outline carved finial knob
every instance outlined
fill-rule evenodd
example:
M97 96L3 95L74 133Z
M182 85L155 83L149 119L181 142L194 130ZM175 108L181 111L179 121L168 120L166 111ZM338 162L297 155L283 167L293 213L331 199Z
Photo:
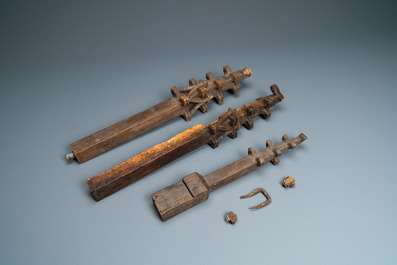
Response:
M251 76L252 72L253 71L249 68L244 68L243 71L244 74L248 76Z
M171 88L171 92L172 96L177 97L178 95L178 90L176 86L174 86Z
M213 124L211 124L208 126L210 133L211 134L215 134L217 131L216 125L215 127Z
M208 111L208 107L207 104L203 103L205 104L202 104L199 108L202 113L206 113Z
M262 166L266 163L264 159L265 158L259 157L257 159L257 164L258 166Z
M282 141L284 141L284 142L288 140L289 140L289 138L285 133L282 137Z
M217 89L221 89L221 88L223 84L220 80L215 80L214 82L216 85Z
M239 93L239 89L240 89L238 85L238 83L237 85L238 81L236 84L233 85L232 91L234 94L238 94Z
M262 118L266 119L270 118L271 114L271 111L268 109L264 109L262 114L261 115Z
M187 106L185 105L189 104L189 99L186 95L182 95L180 99L180 101L181 101L183 106Z
M218 147L219 143L217 140L213 139L212 138L209 142L209 145L212 146L210 147L214 149Z
M275 157L277 158L272 159L271 162L273 165L278 165L280 161L279 158Z
M215 77L213 73L212 72L208 72L206 75L207 80L211 80L211 81L215 80Z
M256 154L256 149L255 151L254 147L249 147L248 150L248 155L252 155Z
M223 97L222 93L218 92L214 94L216 95L214 96L217 103L220 104L223 102Z
M205 87L201 87L198 89L199 95L201 98L206 98L207 96L207 89Z
M237 73L236 72L232 72L234 73L231 73L231 75L233 79L233 83L237 84L239 82L239 78Z
M251 118L247 118L245 122L243 124L246 128L247 129L249 130L253 128L254 127L254 123L252 119Z
M232 70L230 66L228 65L227 65L223 67L223 71L226 76L230 75L232 72Z
M197 84L197 83L196 79L192 78L190 79L189 80L189 85L191 86Z
M191 113L188 111L186 111L182 114L184 115L182 115L185 120L186 121L190 121L191 119Z

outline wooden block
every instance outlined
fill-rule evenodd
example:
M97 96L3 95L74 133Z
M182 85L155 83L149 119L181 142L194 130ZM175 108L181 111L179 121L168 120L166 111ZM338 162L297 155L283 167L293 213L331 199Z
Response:
M204 182L203 184L202 176L197 173L193 173L183 178L182 181L180 181L157 192L152 195L152 199L155 206L163 222L200 203L208 199L209 190Z

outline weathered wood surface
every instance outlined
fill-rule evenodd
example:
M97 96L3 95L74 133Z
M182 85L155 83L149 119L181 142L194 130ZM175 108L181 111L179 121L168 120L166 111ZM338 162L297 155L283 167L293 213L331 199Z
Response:
M79 163L85 162L120 145L121 144L162 124L181 115L186 121L190 120L194 112L199 108L204 114L207 110L207 103L214 99L220 104L223 100L223 92L228 90L238 94L239 90L238 83L251 76L251 71L248 67L233 73L229 65L223 68L224 76L215 79L214 75L210 72L206 74L207 80L201 80L198 82L194 79L189 79L189 86L179 88L175 87L171 88L172 97L148 109L79 140L70 145L73 155Z
M256 170L268 162L272 162L276 166L279 162L279 156L286 151L295 147L308 138L302 132L297 138L289 139L286 134L282 138L282 142L274 146L269 139L266 143L267 148L257 153L251 146L248 150L248 156L241 159L216 171L205 176L202 176L198 173L193 173L187 176L195 176L196 181L187 185L183 177L182 181L167 187L152 194L152 199L162 221L166 221L188 209L208 199L209 193L247 174L252 171ZM200 195L205 193L205 196L199 196L191 190L200 189Z
M208 137L208 132L207 127L199 124L179 134L167 141L157 145L149 149L138 155L133 157L110 169L101 174L87 180L87 183L94 199L98 201L110 195L150 173L165 165L183 155L203 145Z
M197 125L179 134L167 141L157 145L140 154L133 157L101 174L86 180L94 199L98 201L110 195L150 173L171 162L189 152L203 145L208 144L215 149L225 136L233 138L237 137L237 130L243 125L248 129L254 128L252 118L259 115L266 119L271 115L270 108L282 100L283 96L276 85L272 85L271 90L273 94L268 96L259 98L252 102L237 109L231 109L221 114L218 120L206 126L201 125Z

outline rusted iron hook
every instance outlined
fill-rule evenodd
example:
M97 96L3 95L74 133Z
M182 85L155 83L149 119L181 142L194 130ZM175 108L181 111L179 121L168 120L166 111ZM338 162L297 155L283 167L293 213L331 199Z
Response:
M268 200L256 206L249 208L252 209L258 209L263 207L266 206L271 203L271 198L270 196L264 188L258 188L256 189L250 193L246 195L240 197L240 199L243 199L251 197L259 193L262 193L265 197Z

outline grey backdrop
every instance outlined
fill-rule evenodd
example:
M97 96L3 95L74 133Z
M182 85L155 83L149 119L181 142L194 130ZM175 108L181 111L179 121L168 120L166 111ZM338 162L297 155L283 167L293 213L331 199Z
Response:
M396 126L397 68L396 4L389 1L88 1L0 1L1 42L0 75L1 146L0 161L0 264L397 264ZM277 83L286 97L267 122L257 117L253 131L240 129L238 138L224 140L216 150L204 146L100 202L95 202L90 196L86 180L198 123L209 124L229 107L238 107L270 92L269 85ZM171 86L185 86L190 78L201 79L210 70L218 77L225 63L235 70L250 66L254 74L242 86L237 96L226 93L223 105L211 103L207 114L196 113L190 123L177 119L84 164L68 163L63 159L70 143L149 107L169 97ZM283 133L295 138L302 131L309 139L295 150L283 155L278 166L267 165L211 194L209 200L165 223L161 222L152 204L151 194L193 172L207 174L246 155L248 147L264 148L266 139L279 142ZM265 187L274 200L268 207L253 212L248 208L264 200L261 195L244 201L238 197L258 187ZM289 174L297 180L296 188L289 190L282 189L280 181ZM234 227L223 222L224 214L231 209L240 216Z

